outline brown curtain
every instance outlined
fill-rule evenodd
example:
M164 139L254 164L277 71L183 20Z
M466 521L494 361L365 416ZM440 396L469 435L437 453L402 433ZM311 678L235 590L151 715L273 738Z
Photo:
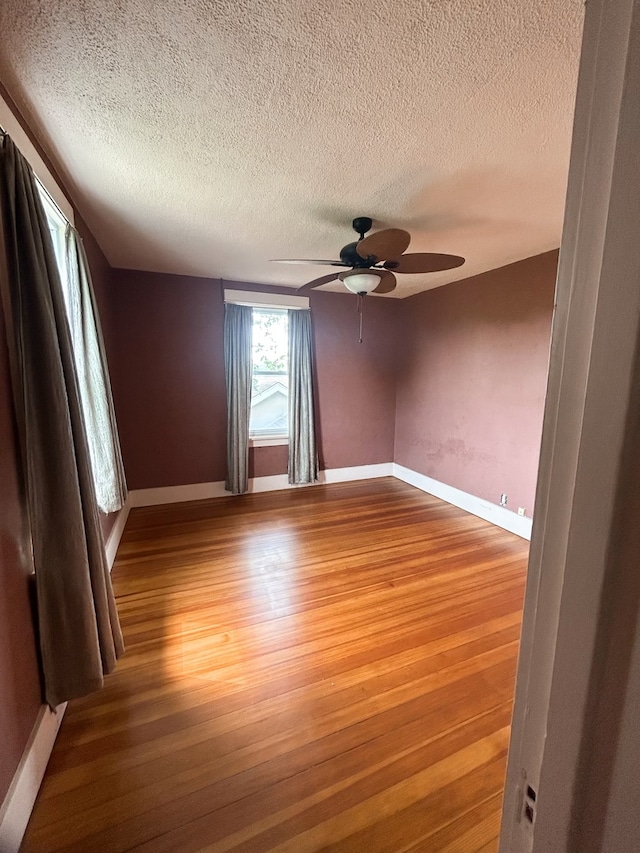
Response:
M289 395L289 437L288 482L292 484L308 484L318 481L318 463L314 419L313 380L313 347L311 314L310 310L290 310L288 315Z
M12 383L36 579L40 639L45 683L45 699L52 706L98 689L124 648L106 561L63 294L48 227L31 168L7 135L0 137L0 208L2 243L0 247L0 282L9 342Z
M252 381L252 325L253 315L251 307L228 303L225 305L224 328L224 355L227 409L227 471L225 489L236 495L245 493L248 489L249 430Z

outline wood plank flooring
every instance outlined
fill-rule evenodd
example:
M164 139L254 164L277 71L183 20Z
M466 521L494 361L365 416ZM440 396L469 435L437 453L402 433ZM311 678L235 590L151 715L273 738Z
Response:
M390 478L132 510L112 574L128 650L102 692L69 705L22 848L25 853L76 853L173 852L294 853L492 853L496 851L526 566L527 542Z

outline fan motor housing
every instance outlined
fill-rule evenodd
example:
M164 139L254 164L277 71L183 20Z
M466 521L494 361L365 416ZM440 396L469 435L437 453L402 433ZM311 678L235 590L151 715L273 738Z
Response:
M375 262L375 258L371 257L364 259L357 253L356 248L358 244L356 241L348 244L341 249L340 254L340 260L345 264L354 268L361 268L365 269L370 267Z

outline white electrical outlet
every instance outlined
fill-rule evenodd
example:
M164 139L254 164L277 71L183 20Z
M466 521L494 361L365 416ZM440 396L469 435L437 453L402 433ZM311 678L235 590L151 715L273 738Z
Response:
M517 512L519 516L525 516L526 510L526 508L524 507L518 507L518 508Z
M507 506L508 497L506 493L502 493L500 497L500 505L504 507L505 506Z

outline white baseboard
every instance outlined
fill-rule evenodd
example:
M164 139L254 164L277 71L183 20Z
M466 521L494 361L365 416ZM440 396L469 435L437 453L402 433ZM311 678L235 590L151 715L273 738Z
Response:
M254 478L250 478L248 484L248 493L258 493L262 492L283 490L293 488L288 482L288 474L279 474ZM230 492L225 492L226 496L230 496Z
M375 478L389 476L393 476L393 463L389 462L360 466L330 469L320 472L319 479L319 483L334 483Z
M202 483L163 487L133 490L128 494L131 507L142 507L197 500L204 500L210 498L227 496L230 494L225 491L224 481Z
M521 516L501 506L492 503L478 497L394 463L393 468L393 476L451 504L513 533L527 540L531 540L532 519L525 516Z
M42 707L8 792L0 809L0 852L5 853L18 853L45 771L66 707L64 702L53 712L46 706Z
M109 570L112 569L119 544L124 530L131 506L130 498L127 498L126 502L119 512L117 518L105 544L105 549Z
M135 490L130 492L129 499L131 507L153 506L161 504L200 500L217 497L229 497L230 493L226 491L224 481ZM317 484L309 484L310 486L326 483L333 483L374 478L392 475L393 462L324 470L320 472ZM254 493L304 487L308 486L293 486L289 484L287 474L281 474L250 479L248 493Z
M519 516L511 511L395 463L376 464L323 470L319 473L318 484L343 482L389 476L393 476L430 494L528 540L531 538L532 518ZM226 491L224 481L135 490L130 493L127 508L149 506L219 497L230 497L230 493ZM288 482L286 473L249 479L249 494L293 488L305 488L308 486L291 486Z

